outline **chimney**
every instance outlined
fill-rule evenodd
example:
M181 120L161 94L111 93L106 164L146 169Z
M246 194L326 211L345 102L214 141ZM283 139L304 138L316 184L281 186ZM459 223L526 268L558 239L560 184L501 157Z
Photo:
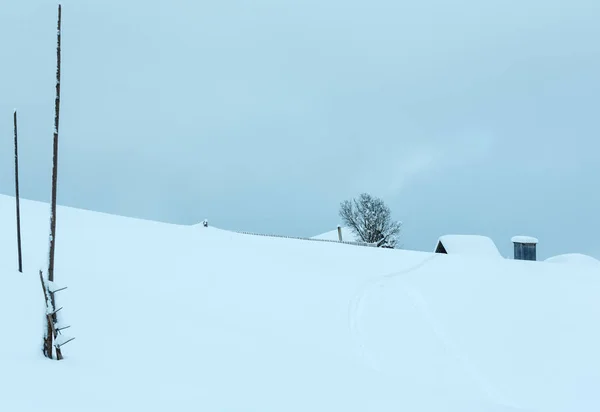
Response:
M340 225L338 225L337 228L339 241L341 242L343 241L342 238L342 229Z
M521 260L536 261L536 246L538 242L538 239L532 237L526 236L516 236L511 239L514 245L514 260Z

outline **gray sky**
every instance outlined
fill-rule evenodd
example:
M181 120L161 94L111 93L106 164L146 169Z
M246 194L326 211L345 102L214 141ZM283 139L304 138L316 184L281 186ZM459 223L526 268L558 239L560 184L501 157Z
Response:
M398 0L252 0L206 1L72 0L63 2L63 65L59 203L71 206L176 223L196 223L207 217L215 227L308 237L335 228L339 202L365 191L383 198L405 224L402 242L407 249L431 250L440 234L473 233L491 236L504 254L510 254L510 236L522 233L540 238L540 257L569 252L588 253L600 258L599 221L598 158L600 123L600 4L595 0L424 0L407 2ZM19 108L22 196L47 201L49 194L54 95L56 2L41 0L4 4L0 16L0 35L3 39L0 97L0 156L0 193L13 194L12 109Z

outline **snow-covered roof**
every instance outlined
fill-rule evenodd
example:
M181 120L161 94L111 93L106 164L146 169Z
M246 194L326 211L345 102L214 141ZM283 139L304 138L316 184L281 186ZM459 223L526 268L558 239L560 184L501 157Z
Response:
M575 253L568 254L563 254L554 256L549 258L545 260L545 262L566 264L575 265L590 265L594 266L596 265L600 265L600 261L591 256L583 254Z
M489 237L478 235L444 235L439 238L435 251L437 253L457 254L495 257L502 257L494 242Z
M342 240L348 242L362 242L362 240L356 236L350 228L346 227L342 227ZM327 240L339 240L338 233L338 229L327 232L323 233L319 235L313 236L312 239Z
M515 236L511 238L511 242L515 243L532 244L536 244L539 242L537 238L528 236Z

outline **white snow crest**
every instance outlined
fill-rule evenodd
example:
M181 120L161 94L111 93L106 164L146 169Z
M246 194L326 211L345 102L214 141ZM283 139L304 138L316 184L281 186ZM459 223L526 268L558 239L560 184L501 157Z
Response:
M531 244L535 244L539 243L538 239L534 237L528 236L515 236L511 238L511 242L516 243Z

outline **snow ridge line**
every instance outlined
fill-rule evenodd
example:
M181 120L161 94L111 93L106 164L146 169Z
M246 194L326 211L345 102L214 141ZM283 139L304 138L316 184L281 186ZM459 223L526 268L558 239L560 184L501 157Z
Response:
M358 351L363 359L365 359L370 366L377 371L381 371L374 356L367 350L359 325L358 319L361 311L364 298L369 290L381 282L400 276L405 275L421 268L440 255L433 254L416 265L403 270L378 276L365 282L357 291L350 301L348 309L348 319L350 332L354 342L358 347Z
M256 233L243 231L238 231L232 230L231 232L245 235L258 236L268 237L275 238L280 238L309 241L324 242L343 244L358 246L367 247L378 247L374 244L363 242L355 242L334 240L324 239L318 239L312 238L300 237L281 235L277 235Z

